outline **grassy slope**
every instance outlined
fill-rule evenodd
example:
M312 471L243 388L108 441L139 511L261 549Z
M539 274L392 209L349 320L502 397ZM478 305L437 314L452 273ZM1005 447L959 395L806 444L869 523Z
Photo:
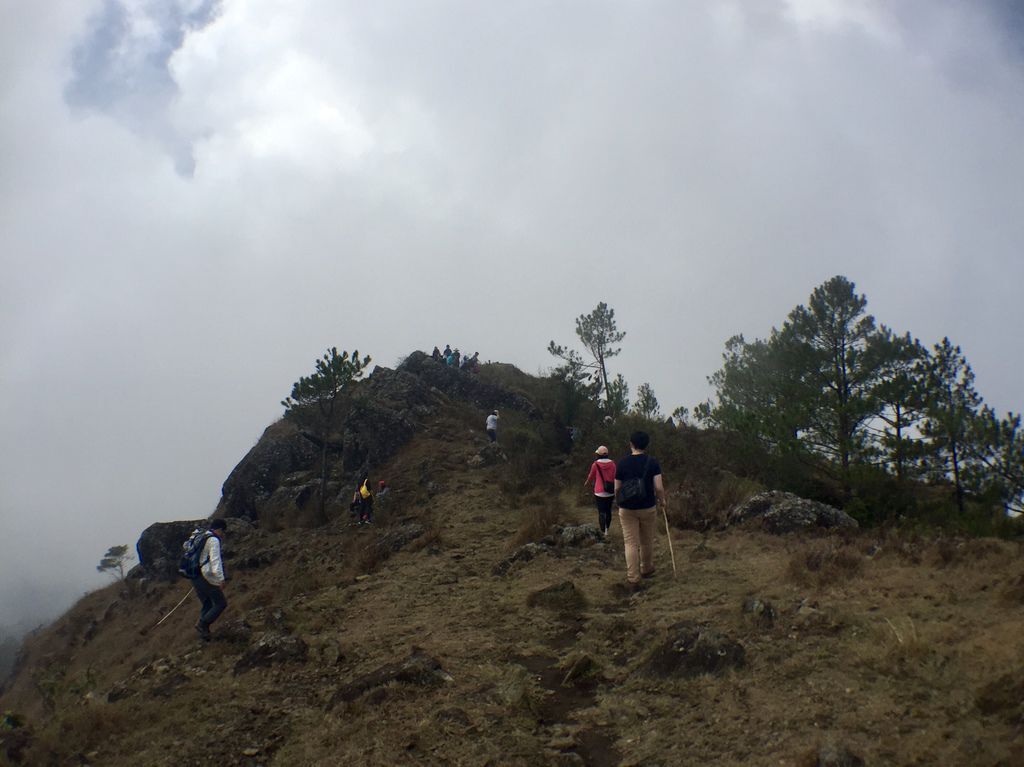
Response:
M532 506L513 510L498 490L505 468L468 470L465 461L482 445L473 414L453 410L396 458L385 474L398 492L379 508L380 529L355 531L338 522L320 530L260 534L254 544L280 552L274 565L235 573L221 630L244 618L257 636L282 621L310 645L309 661L232 673L247 643L225 639L201 646L190 633L195 611L191 601L160 628L148 630L184 593L181 583L156 586L152 592L128 597L115 586L93 594L30 643L26 665L0 705L26 714L37 735L26 764L207 764L211 752L227 765L417 764L481 765L606 764L801 765L827 740L844 744L872 764L1021 764L1020 699L985 715L977 704L979 692L1008 672L1017 675L996 685L1009 691L1022 682L1022 598L1008 584L1024 575L1017 545L987 540L961 544L882 540L868 533L847 540L778 538L741 530L709 535L673 532L679 576L672 579L664 535L658 540L658 575L648 590L629 599L617 591L624 569L618 530L610 544L566 550L516 566L506 578L490 574ZM748 663L742 670L688 680L652 680L636 673L637 664L670 624L683 619L701 621L744 642ZM440 660L453 681L433 689L396 684L347 704L328 705L334 690L359 675L406 656L415 644ZM418 544L381 563L366 554L367 544L401 516L425 520L432 531ZM529 593L568 579L585 594L586 606L564 615L526 606ZM560 687L558 670L585 652L598 665L596 688ZM594 521L586 495L568 488L554 504L571 521ZM745 596L770 600L779 614L773 628L760 627L740 610ZM445 488L425 505L415 486L425 469ZM103 701L122 681L133 694L111 704Z

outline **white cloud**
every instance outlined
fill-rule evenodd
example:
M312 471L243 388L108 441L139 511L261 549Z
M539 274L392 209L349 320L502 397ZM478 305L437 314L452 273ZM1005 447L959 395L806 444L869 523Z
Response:
M0 501L2 570L28 568L17 544L38 519L53 527L44 550L65 564L57 580L72 584L113 543L130 542L149 521L209 513L227 472L280 410L276 403L326 346L357 347L389 365L408 350L449 342L534 371L549 364L547 340L571 341L574 317L608 300L628 333L618 367L634 386L649 380L666 409L703 399L726 337L763 335L819 283L839 272L856 281L879 320L933 342L947 333L968 352L983 392L1000 408L1021 408L1022 374L1006 334L1022 323L1019 182L1024 175L1022 68L986 15L963 5L922 3L547 4L268 2L227 2L204 23L188 27L180 19L207 6L193 2L161 17L150 3L132 3L131 54L118 53L115 78L89 80L115 89L70 109L61 96L78 75L73 53L92 32L85 18L103 4L33 3L17 36L0 24L0 195L0 368ZM159 99L144 98L123 83L134 75L168 79ZM180 174L183 155L195 162L194 175ZM159 67L142 66L151 45Z

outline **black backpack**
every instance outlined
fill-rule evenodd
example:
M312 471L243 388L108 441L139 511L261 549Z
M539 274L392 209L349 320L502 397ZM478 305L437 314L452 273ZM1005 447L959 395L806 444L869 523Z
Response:
M207 530L196 529L183 545L183 552L179 562L178 572L184 577L191 579L199 577L204 563L201 559L206 542L213 534Z
M632 478L621 482L618 497L619 503L627 503L640 500L646 498L646 481L649 462L649 457L646 457L642 478Z

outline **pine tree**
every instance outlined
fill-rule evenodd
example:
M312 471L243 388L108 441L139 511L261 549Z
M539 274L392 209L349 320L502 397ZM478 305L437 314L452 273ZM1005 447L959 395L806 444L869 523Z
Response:
M803 407L809 418L803 439L817 450L836 461L841 468L844 479L848 480L850 464L865 451L867 437L865 425L879 410L874 391L879 380L881 360L871 352L871 343L877 333L874 318L865 312L867 302L865 296L856 294L854 284L842 276L836 276L814 290L806 307L799 306L791 312L780 334L790 343L797 356L795 363L802 383Z
M872 340L871 348L879 363L878 375L873 394L879 406L878 417L882 425L878 439L884 461L891 466L898 480L904 479L910 468L920 461L921 443L915 432L915 428L924 416L925 398L925 377L928 361L928 352L917 339L912 339L909 333L902 336L895 335L889 328L882 326L881 330Z
M338 353L336 347L331 347L315 364L315 371L309 376L303 376L293 384L291 395L281 402L285 410L285 417L291 419L304 429L303 435L319 447L321 452L321 472L319 508L321 521L325 519L325 505L327 481L327 456L329 441L342 395L360 378L371 361L369 356L360 359L358 351Z
M968 484L975 484L982 493L992 492L999 501L1005 512L1024 513L1024 431L1020 414L1009 413L1001 420L991 408L984 406L978 417L972 420L972 430L968 443L972 448L975 462L969 465L966 471L969 475L974 472L976 476L968 480Z
M590 314L579 316L576 320L576 333L584 347L591 355L593 362L583 363L593 370L600 385L597 394L604 393L607 407L611 410L613 382L608 379L607 360L621 352L621 348L616 346L625 337L625 332L618 330L613 309L601 301ZM576 353L551 341L548 347L549 353L570 363L570 356Z
M644 383L638 386L636 400L633 407L634 412L638 415L649 420L654 420L660 418L660 406L653 390L649 383Z
M983 401L974 388L974 374L959 346L953 345L947 337L933 347L926 375L926 401L922 432L927 441L927 449L933 479L951 478L954 484L956 501L959 512L963 515L965 496L965 479L972 476L971 455L971 436L977 433L976 421Z

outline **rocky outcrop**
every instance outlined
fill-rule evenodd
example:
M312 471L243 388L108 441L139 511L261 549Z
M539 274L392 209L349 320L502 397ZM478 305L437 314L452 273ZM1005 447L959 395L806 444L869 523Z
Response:
M281 420L267 428L257 443L230 473L222 486L222 498L218 507L218 514L227 517L240 517L255 520L259 518L259 506L270 498L277 489L284 484L283 480L303 470L311 470L319 457L319 451L314 444L302 436L297 426L285 420Z
M689 678L703 674L714 674L744 665L745 651L743 645L704 626L688 622L679 622L668 628L666 639L653 650L642 664L641 669L646 675L658 678L675 677Z
M813 528L843 528L854 529L858 527L858 522L844 512L831 506L799 497L793 494L779 491L767 491L755 495L732 509L728 514L726 522L729 525L757 522L769 533L780 534Z
M577 525L566 524L559 526L553 530L552 534L545 536L540 542L531 542L519 547L493 567L492 574L499 576L507 575L513 568L515 564L529 562L542 554L557 552L564 548L577 547L583 547L601 541L602 537L597 527L593 524L585 523Z
M367 379L359 383L341 403L336 427L326 440L328 464L327 503L344 508L358 474L386 463L404 447L431 416L452 401L469 402L483 411L501 407L520 411L532 419L541 417L538 410L524 395L481 380L479 375L441 365L419 351L409 356L397 370L377 367ZM261 438L225 480L216 516L264 521L271 527L312 527L327 521L319 517L320 465L324 441L300 427L298 421L282 419L265 430ZM501 449L496 446L484 449L476 459L481 467L508 460Z
M181 577L177 571L183 544L196 528L206 528L210 520L198 520L154 523L145 529L136 543L139 565L130 572L129 578L147 578L163 581L175 580ZM222 553L225 563L233 567L236 553L240 550L246 552L238 567L253 567L260 566L248 560L252 559L264 564L273 560L269 552L252 552L248 541L255 534L252 525L246 520L229 520L225 540L222 546Z
M454 368L433 360L430 356L421 352L414 352L399 366L398 371L411 374L425 384L443 393L450 398L466 401L485 411L506 408L521 412L531 419L539 419L542 415L529 399L522 394L482 380L479 375Z
M142 533L136 544L139 566L132 571L132 577L142 576L157 580L170 581L179 578L178 566L182 551L182 545L196 528L206 524L206 520L194 520L156 523L146 528Z

